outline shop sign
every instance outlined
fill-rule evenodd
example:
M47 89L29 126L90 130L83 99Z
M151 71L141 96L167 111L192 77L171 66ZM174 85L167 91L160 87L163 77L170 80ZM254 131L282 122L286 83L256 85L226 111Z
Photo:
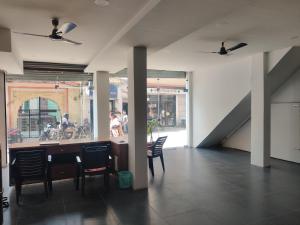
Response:
M117 99L118 93L118 86L113 84L110 84L109 89L110 100L111 99Z

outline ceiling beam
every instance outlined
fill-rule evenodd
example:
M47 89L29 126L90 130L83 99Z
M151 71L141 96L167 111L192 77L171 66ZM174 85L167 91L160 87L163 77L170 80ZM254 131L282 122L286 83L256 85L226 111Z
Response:
M87 72L95 72L97 68L97 64L105 52L113 46L119 41L141 20L161 1L159 0L149 0L147 4L132 17L118 33L106 44L104 48L103 48L94 56L85 70Z
M13 45L11 38L11 33L10 29L4 28L0 28L0 69L11 73L22 73L23 71L22 66L22 62Z

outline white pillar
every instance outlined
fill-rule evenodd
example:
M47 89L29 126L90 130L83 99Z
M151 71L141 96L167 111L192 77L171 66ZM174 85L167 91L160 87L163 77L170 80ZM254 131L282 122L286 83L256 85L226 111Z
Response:
M146 150L147 144L147 134L146 130L147 122L147 51L146 47L135 47L130 50L128 64L128 117L129 123L128 121L129 128L128 126L129 162L129 169L133 175L133 187L135 190L139 189L148 188L148 173L147 154Z
M186 76L186 87L187 91L186 96L186 122L187 140L187 144L189 147L193 147L193 101L193 95L192 84L193 74L192 72L188 72Z
M0 70L0 136L1 152L2 166L6 166L7 164L6 154L7 152L7 139L6 132L7 134L6 127L6 100L5 81L5 74L4 72Z
M268 79L267 74L267 66L266 53L260 53L252 57L252 69L251 104L251 164L262 167L266 167L270 166L270 92Z
M106 140L110 138L110 130L109 109L109 73L104 71L97 71L94 75L94 101L93 99L94 108L93 106L94 112L93 111L94 119L94 136L99 138L102 139L106 139Z

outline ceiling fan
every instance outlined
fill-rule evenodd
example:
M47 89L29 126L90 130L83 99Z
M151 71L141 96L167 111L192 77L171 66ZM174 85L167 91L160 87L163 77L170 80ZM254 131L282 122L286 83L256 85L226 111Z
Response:
M15 32L14 33L25 35L49 38L54 41L62 41L73 44L77 45L81 45L82 43L71 40L63 37L64 34L68 33L78 26L74 23L70 22L68 23L64 23L58 30L59 19L57 18L53 18L52 21L53 29L50 35L45 35L35 34L29 33Z
M221 55L226 55L231 52L240 48L244 47L248 45L247 43L240 43L234 46L227 49L225 48L224 43L225 42L222 42L221 47L219 51L207 52L202 52L205 53L215 53Z

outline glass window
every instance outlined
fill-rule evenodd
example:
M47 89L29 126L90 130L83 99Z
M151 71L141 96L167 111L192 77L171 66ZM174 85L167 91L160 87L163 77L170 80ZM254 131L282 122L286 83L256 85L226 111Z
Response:
M93 132L92 128L93 118L92 96L90 92L89 81L44 81L30 80L26 81L10 80L6 82L7 87L7 91L8 143L32 142L41 141L57 141L65 139L91 138Z

